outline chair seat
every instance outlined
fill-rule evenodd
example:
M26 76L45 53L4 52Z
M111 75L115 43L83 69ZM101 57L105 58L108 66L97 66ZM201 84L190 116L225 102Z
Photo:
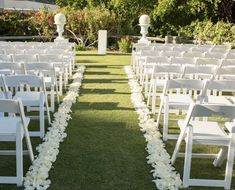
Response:
M188 109L188 108L190 104L193 100L192 99L189 95L179 94L170 94L168 95L169 99L169 108L171 109L175 108L175 109L179 108L177 109Z
M0 140L4 140L5 138L11 140L15 141L16 134L17 124L22 120L18 117L0 117ZM30 121L30 118L26 117L25 118L26 126L28 126ZM22 138L24 134L22 131Z
M34 92L26 91L24 92L17 92L14 97L13 99L21 99L22 102L24 106L39 106L40 104L40 92Z
M232 105L232 103L228 100L229 99L223 96L208 96L208 103L211 104L221 104L225 105L223 104L228 105Z
M221 128L218 124L217 122L203 121L191 121L190 124L191 125L193 126L193 139L210 140L228 140L228 136L227 135ZM184 120L178 120L178 124L181 130L183 130L184 124Z

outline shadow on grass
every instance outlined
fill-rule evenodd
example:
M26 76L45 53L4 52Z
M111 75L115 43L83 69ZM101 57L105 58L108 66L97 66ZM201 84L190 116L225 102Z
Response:
M103 65L99 65L93 64L95 65L87 65L86 68L116 68L120 69L123 68L123 65L116 64L108 65L107 64Z
M87 83L127 83L127 79L84 79L84 81L82 82Z
M119 102L80 102L78 106L80 110L130 110L134 111L134 109L133 108L119 107L118 108Z
M96 56L101 57L105 57L105 55L100 55L96 53L92 54L81 54L79 53L76 55L81 56L93 56L91 57Z
M99 63L97 61L93 60L78 60L77 63Z
M132 54L130 53L123 53L117 52L113 52L111 53L107 53L107 55L111 55L120 56L130 56Z
M108 72L98 72L88 71L87 70L86 75L110 75L108 76L112 75L119 76L124 76L124 74L116 74Z
M109 72L98 72L88 71L87 70L86 75L111 75L111 73Z
M128 94L128 95L131 93L121 92L115 92L116 89L85 89L85 88L81 90L82 94L123 94L121 95Z

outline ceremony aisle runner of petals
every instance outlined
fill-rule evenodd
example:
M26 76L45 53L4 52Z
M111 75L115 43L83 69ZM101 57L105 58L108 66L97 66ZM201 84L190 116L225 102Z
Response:
M48 132L46 134L44 138L44 142L37 147L38 154L29 169L24 180L25 190L32 190L36 189L39 190L43 190L47 189L50 185L50 180L48 179L50 170L52 166L52 163L56 161L56 158L59 152L59 148L60 144L67 135L65 131L68 124L68 122L71 118L70 114L72 105L76 102L76 99L79 95L79 91L82 81L85 68L84 66L80 66L77 72L73 76L73 81L69 88L69 89L63 101L59 106L58 111L54 115L54 119L52 125L48 128Z
M165 145L161 139L161 134L156 126L156 122L151 117L150 112L146 104L145 104L143 96L141 92L141 88L136 79L133 71L130 65L124 68L128 78L129 83L131 90L131 100L134 105L135 109L139 116L139 123L140 129L144 134L145 139L147 143L146 151L147 151L149 155L147 158L147 163L153 167L152 173L153 173L154 181L156 185L159 190L177 190L181 186L182 182L179 175L171 164L169 155L165 149Z

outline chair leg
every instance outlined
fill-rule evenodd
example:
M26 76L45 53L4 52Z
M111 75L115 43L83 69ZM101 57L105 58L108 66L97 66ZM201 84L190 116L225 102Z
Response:
M188 127L188 130L186 140L185 158L184 165L183 182L184 189L185 188L189 187L190 184L189 183L191 167L192 150L192 143L193 145L192 138L193 134L192 127Z
M153 80L151 78L150 82L150 86L148 92L147 105L148 106L149 106L151 97L152 89L153 83L152 85Z
M168 100L168 96L165 96L163 102L164 100L164 115L163 130L163 140L165 141L167 140L168 132L168 124L169 110Z
M156 111L156 80L153 80L153 85L152 90L153 88L152 93L152 113L155 113Z
M228 148L226 147L222 147L224 148L221 148L216 158L213 162L213 165L216 167L220 167L225 159L226 159L228 151Z
M62 75L60 75L59 78L59 93L62 97L63 91L63 82Z
M22 148L23 150L22 141L22 130L21 126L19 126L17 127L16 138L16 170L17 182L17 186L22 186L23 182L23 155Z
M178 138L174 151L172 155L171 162L173 164L174 164L178 154L180 147L181 143L185 137L186 133L186 131L185 130L181 131L181 132Z
M232 176L233 170L234 157L235 145L235 135L233 134L231 134L231 138L228 149L227 161L225 175L225 187L223 188L228 189L230 189L231 185Z
M160 123L160 120L162 109L164 105L164 97L162 97L160 102L160 106L158 112L156 124L157 128L158 127Z
M145 92L145 96L148 96L148 91L149 83L149 79L148 74L146 74L145 81L144 80L145 90L144 88Z
M51 103L50 101L51 106L49 107L52 109L49 109L53 112L54 112L55 106L55 96L54 85L53 87L52 85L51 90L50 97L51 95L50 99Z
M59 94L58 85L56 81L55 83L55 87L57 100L57 103L59 103Z
M44 109L44 103L46 98L47 98L45 94L45 97L43 93L40 93L40 103L39 110L40 108L39 112L40 122L39 120L40 126L40 137L43 138L45 134L45 124Z

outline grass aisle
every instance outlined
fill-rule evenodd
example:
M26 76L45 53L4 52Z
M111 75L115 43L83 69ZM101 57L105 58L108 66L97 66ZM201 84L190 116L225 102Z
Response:
M134 111L133 106L130 100L130 91L126 76L122 66L130 64L130 56L124 55L119 56L115 55L99 56L93 55L94 52L82 52L83 56L79 54L78 60L80 65L85 65L87 68L85 73L79 102L73 106L73 111L72 118L67 129L68 138L61 144L59 156L50 173L50 178L52 182L50 190L107 190L152 190L156 188L151 181L152 177L150 173L151 167L146 164L145 142L142 134L139 130L137 115Z

